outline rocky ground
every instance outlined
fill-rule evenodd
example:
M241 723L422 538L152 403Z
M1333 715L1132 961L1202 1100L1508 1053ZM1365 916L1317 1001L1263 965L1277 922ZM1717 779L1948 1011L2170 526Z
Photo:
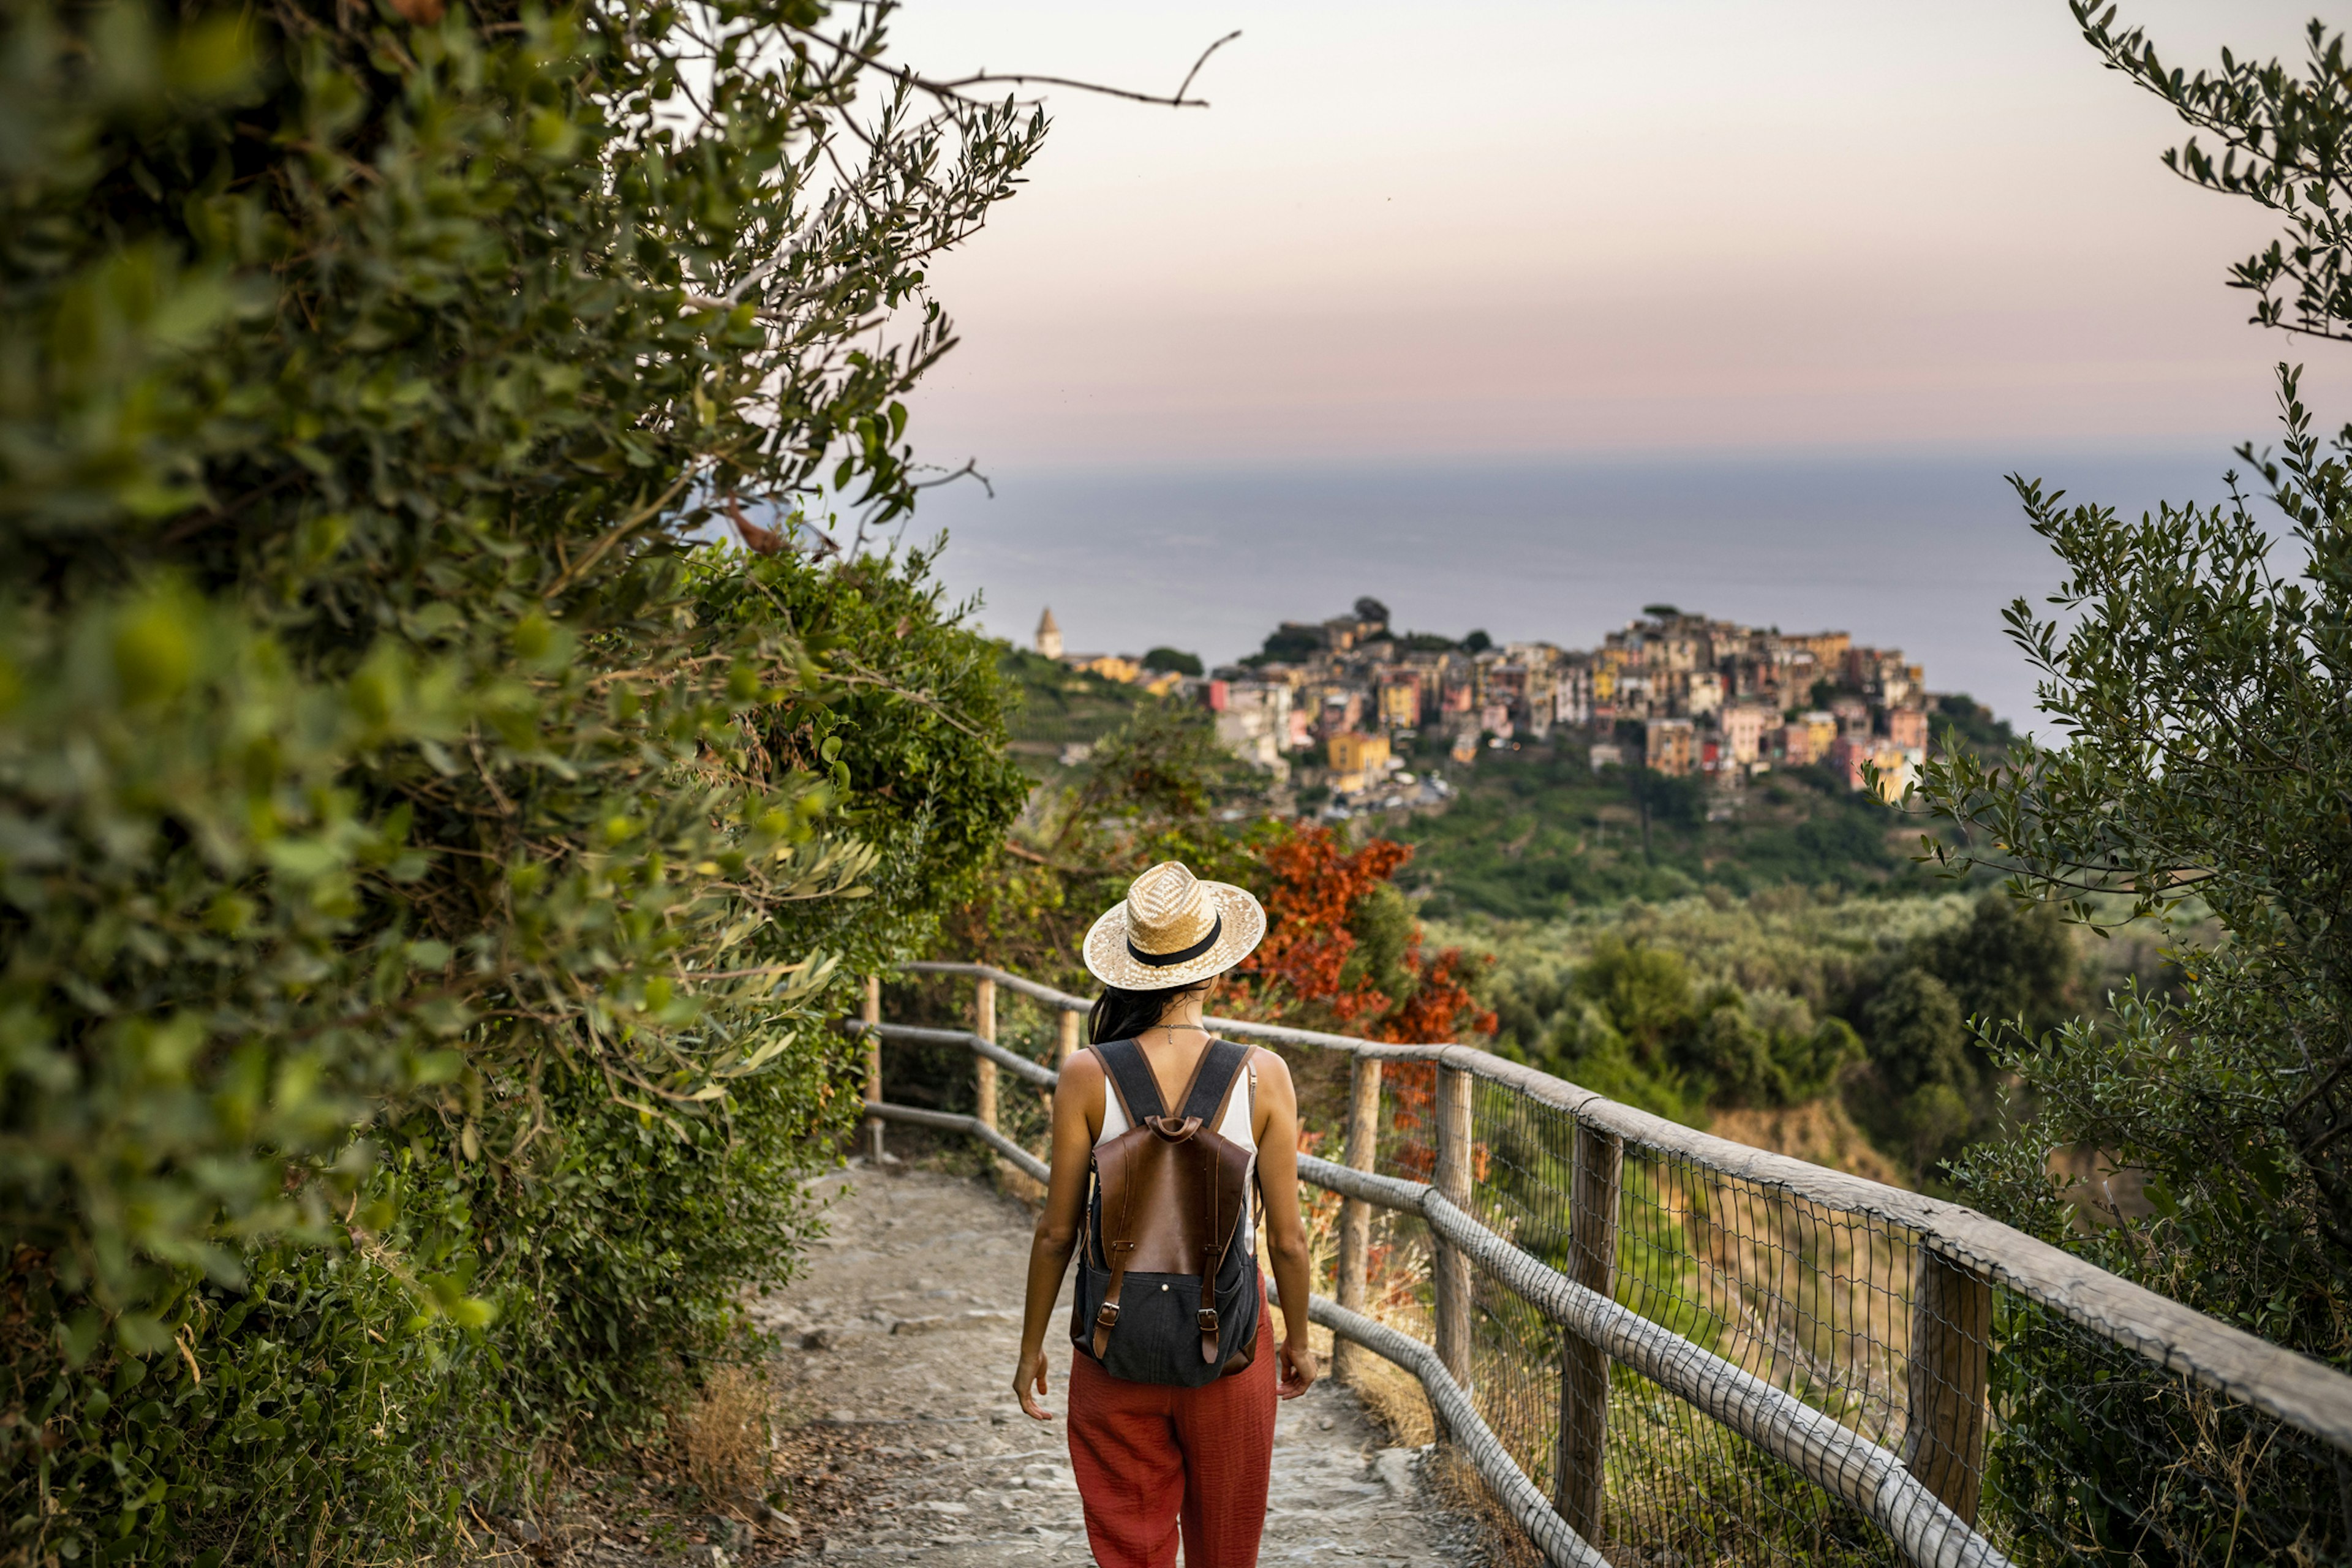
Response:
M786 1345L774 1372L779 1432L776 1502L748 1523L714 1518L687 1530L572 1523L555 1540L509 1542L533 1557L601 1568L698 1561L718 1568L793 1561L852 1563L915 1561L940 1568L1085 1564L1091 1561L1061 1421L1039 1425L1021 1414L1009 1391L1032 1215L1026 1206L969 1179L892 1164L877 1172L859 1166L823 1183L833 1218L802 1279L761 1300L757 1313ZM1350 1391L1327 1380L1279 1411L1264 1563L1435 1564L1482 1562L1475 1526L1423 1489L1420 1449L1391 1447ZM1060 1409L1062 1347L1049 1405Z

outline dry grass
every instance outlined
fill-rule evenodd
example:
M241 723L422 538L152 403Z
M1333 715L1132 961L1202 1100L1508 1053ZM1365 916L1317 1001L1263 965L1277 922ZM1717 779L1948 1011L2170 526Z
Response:
M1769 1109L1731 1109L1714 1110L1707 1130L1716 1135L1748 1146L1773 1152L1893 1186L1907 1186L1896 1165L1871 1145L1838 1100L1825 1099L1793 1107Z
M1546 1568L1546 1559L1485 1485L1468 1458L1458 1449L1447 1444L1437 1448L1423 1469L1425 1482L1441 1500L1474 1521L1491 1568Z
M1370 1415L1395 1446L1419 1447L1434 1440L1437 1432L1431 1407L1418 1380L1412 1373L1361 1350L1350 1359L1353 1363L1349 1382Z
M698 1490L714 1506L739 1509L757 1505L771 1483L773 1464L772 1395L763 1373L747 1366L729 1365L714 1369L698 1396L676 1421L677 1447L688 1477Z
M1474 1521L1492 1568L1543 1568L1544 1559L1486 1488L1467 1458L1449 1444L1434 1448L1423 1474L1436 1499ZM1416 1377L1402 1368L1365 1352L1360 1354L1349 1382L1373 1420L1397 1447L1422 1447L1436 1441L1437 1430L1431 1406Z

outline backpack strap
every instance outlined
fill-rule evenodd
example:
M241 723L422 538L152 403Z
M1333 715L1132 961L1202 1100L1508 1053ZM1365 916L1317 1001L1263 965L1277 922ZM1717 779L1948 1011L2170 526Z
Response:
M1122 1141L1117 1140L1094 1151L1100 1231L1110 1277L1106 1292L1096 1315L1092 1336L1093 1353L1098 1362L1106 1356L1110 1334L1119 1320L1121 1295L1129 1260L1138 1246L1130 1209L1133 1182L1129 1180L1123 1163L1133 1157L1135 1150ZM1118 1211L1113 1214L1108 1198L1115 1191L1118 1198ZM1112 1168L1103 1169L1107 1156Z
M1251 1047L1233 1041L1212 1039L1185 1103L1181 1117L1200 1116L1203 1127L1212 1131L1217 1131L1236 1075L1254 1052Z
M1164 1103L1155 1077L1138 1043L1130 1039L1095 1043L1089 1047L1104 1064L1107 1079L1118 1095L1130 1126L1140 1126L1146 1119L1164 1114Z

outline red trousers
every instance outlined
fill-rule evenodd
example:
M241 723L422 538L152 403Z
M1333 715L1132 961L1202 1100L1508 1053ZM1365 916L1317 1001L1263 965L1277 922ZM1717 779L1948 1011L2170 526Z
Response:
M1255 1568L1265 1522L1276 1415L1276 1342L1275 1325L1262 1303L1257 1352L1252 1366L1196 1389L1133 1383L1114 1378L1085 1352L1075 1351L1066 1405L1069 1447L1094 1558L1099 1568L1174 1568L1181 1528L1185 1568Z

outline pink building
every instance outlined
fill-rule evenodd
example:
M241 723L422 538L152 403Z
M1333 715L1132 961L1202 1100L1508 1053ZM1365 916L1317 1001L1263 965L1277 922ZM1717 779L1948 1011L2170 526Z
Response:
M1717 721L1729 762L1743 766L1754 763L1761 758L1764 731L1772 716L1765 709L1745 705L1738 705L1723 710Z
M1849 734L1842 734L1830 743L1825 760L1831 770L1844 781L1849 788L1859 790L1864 786L1863 766L1874 755L1874 747L1870 741Z
M1360 728L1364 715L1363 692L1352 689L1342 690L1328 690L1324 693L1315 721L1315 732L1320 738L1328 739L1332 735L1354 731Z

